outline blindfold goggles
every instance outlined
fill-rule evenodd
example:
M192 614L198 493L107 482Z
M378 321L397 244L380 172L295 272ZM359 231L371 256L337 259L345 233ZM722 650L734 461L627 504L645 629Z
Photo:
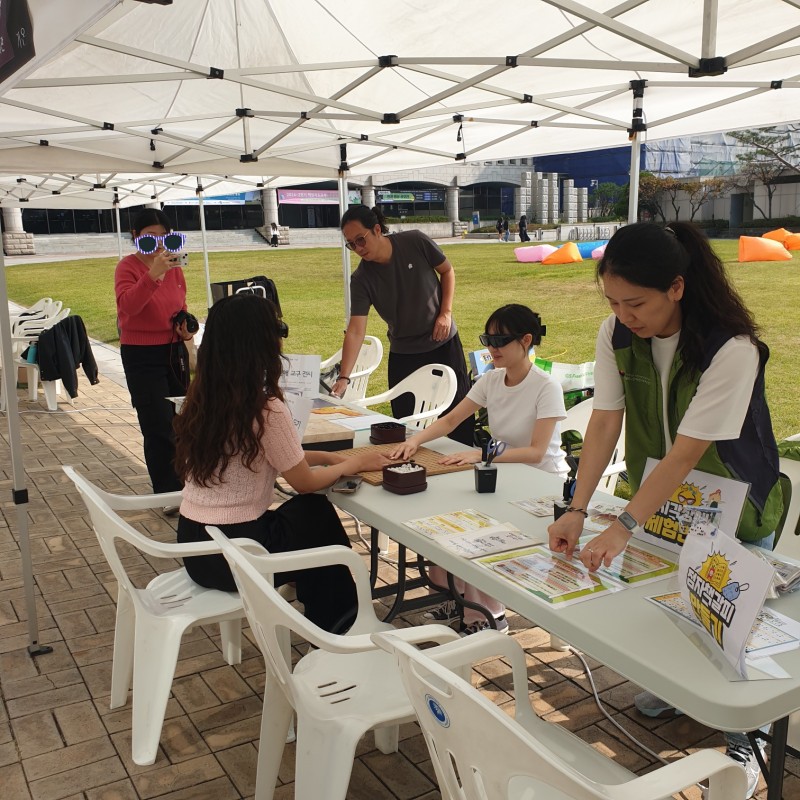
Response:
M487 333L479 335L479 340L482 345L487 347L500 348L504 347L510 343L521 339L524 334L485 334Z
M178 232L170 232L162 236L158 236L149 234L140 235L134 240L134 244L139 252L145 255L156 253L160 243L165 250L172 253L176 253L184 248L186 240L186 234Z

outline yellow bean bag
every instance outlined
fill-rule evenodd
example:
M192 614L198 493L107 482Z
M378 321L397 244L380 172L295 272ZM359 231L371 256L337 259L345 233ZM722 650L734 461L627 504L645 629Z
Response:
M542 264L546 265L575 263L583 260L577 245L575 242L568 242L542 260Z
M770 261L791 260L792 256L782 243L769 238L741 236L739 239L739 262Z
M780 228L768 232L762 235L762 239L763 238L774 240L783 243L788 235L792 235L792 232L787 230L784 228Z
M800 250L800 233L792 233L788 236L787 236L783 243L787 250Z

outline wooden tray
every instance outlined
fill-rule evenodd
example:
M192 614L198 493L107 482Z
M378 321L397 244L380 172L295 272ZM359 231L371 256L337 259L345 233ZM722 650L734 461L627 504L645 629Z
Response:
M415 462L426 467L428 480L433 476L473 469L473 464L457 465L444 465L437 463L444 455L423 446L419 448L413 458ZM378 450L387 454L397 448L397 443L381 444L339 451L341 455L348 456L348 455ZM372 485L377 486L382 484L382 470L361 473L364 481Z

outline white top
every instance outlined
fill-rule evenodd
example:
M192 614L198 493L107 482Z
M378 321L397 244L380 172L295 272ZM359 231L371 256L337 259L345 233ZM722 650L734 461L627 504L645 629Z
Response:
M679 434L707 441L733 440L740 435L759 367L759 358L757 348L748 337L738 336L731 339L721 347L701 376L696 393L678 427ZM601 410L619 410L625 407L624 391L612 346L612 335L616 317L612 314L603 323L598 334L596 348L594 408ZM664 423L668 451L671 446L667 422L667 381L680 336L680 332L663 339L651 338L654 362L661 376Z
M535 424L538 419L555 418L560 421L566 418L562 389L558 382L533 364L525 379L512 388L505 384L506 368L497 368L486 373L478 379L467 395L468 399L487 409L493 436L505 442L511 447L530 447ZM557 423L544 457L537 467L548 472L566 475L569 470L561 445L560 424Z

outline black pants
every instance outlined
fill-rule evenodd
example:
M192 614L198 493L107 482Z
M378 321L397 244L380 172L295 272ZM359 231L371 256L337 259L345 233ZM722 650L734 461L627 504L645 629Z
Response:
M183 341L171 344L147 346L133 345L121 345L121 356L132 404L136 410L144 442L144 457L154 492L161 493L179 490L183 487L174 470L175 442L172 422L175 414L174 404L165 397L185 395L189 381L188 353Z
M309 494L293 497L273 511L268 511L258 519L249 522L217 526L230 538L249 538L259 543L272 553L287 552L336 544L350 547L350 543L333 506L323 495ZM296 583L297 598L304 604L306 618L327 631L342 630L351 625L357 610L357 595L354 581L348 568L340 565L275 574L275 587L292 581ZM223 555L185 557L184 564L191 578L200 585L225 591L236 591L235 582ZM210 539L203 524L188 519L180 515L178 523L176 540L180 543L206 541Z
M388 362L388 382L390 389L418 369L429 364L438 363L450 366L457 375L457 389L453 402L445 413L455 407L466 395L470 387L462 344L457 332L452 339L433 350L424 353L404 354L390 352ZM449 438L469 446L474 445L474 417L469 417L451 432ZM413 397L409 392L391 401L393 416L397 418L415 413Z

